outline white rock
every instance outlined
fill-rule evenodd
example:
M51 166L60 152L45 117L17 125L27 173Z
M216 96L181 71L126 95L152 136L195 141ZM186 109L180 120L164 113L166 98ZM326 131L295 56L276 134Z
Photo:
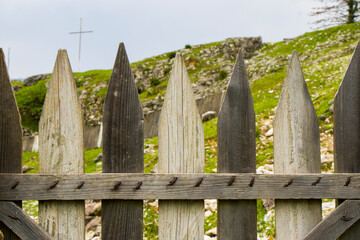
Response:
M212 214L212 212L208 210L205 212L205 218L207 218L211 216Z
M205 234L211 237L217 236L217 227L214 228L209 230L205 233Z
M273 135L273 128L270 128L265 134L266 137L269 137Z
M158 207L158 200L156 200L153 202L148 203L149 205L154 207Z
M272 174L273 172L273 165L269 164L266 164L257 168L256 173L261 174Z
M213 212L217 211L217 200L215 199L210 199L205 200L205 210L208 210Z
M321 157L321 163L328 163L333 162L333 155L331 154L322 154Z

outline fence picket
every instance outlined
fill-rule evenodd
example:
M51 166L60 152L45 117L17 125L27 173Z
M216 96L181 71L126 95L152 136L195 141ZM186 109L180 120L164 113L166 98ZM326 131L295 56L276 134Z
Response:
M189 77L181 54L177 52L166 92L165 101L161 113L159 123L159 173L200 173L204 171L204 136L203 127L192 90ZM180 239L204 239L204 200L197 200L195 201L159 201L159 238L164 240L171 239L175 240ZM201 188L201 180L193 187L197 187ZM176 185L176 181L172 184Z
M334 101L334 153L335 173L360 173L360 124L359 126L360 118L360 57L360 41L355 50L348 68L337 92ZM360 239L360 220L354 224L354 225L341 235L339 239L343 240L352 239ZM342 200L338 200L338 205L344 201Z
M143 118L141 105L137 90L124 45L120 43L117 55L112 73L104 106L103 123L103 173L142 173L144 169L143 154L143 147L144 143L143 134ZM103 239L121 239L125 240L130 239L139 240L143 239L143 200L137 200L129 201L123 200L102 200L102 235ZM119 185L119 191L121 191L121 185Z
M66 50L59 50L51 79L49 81L49 87L47 92L39 125L39 172L48 174L57 173L71 174L84 172L83 122L81 110L75 83ZM42 227L56 239L79 240L84 239L85 235L84 230L84 201L39 201L39 220ZM56 188L56 183L54 183L52 188Z
M246 72L245 64L243 58L241 50L240 50L237 58L224 100L221 107L218 119L217 137L218 139L218 173L256 173L256 149L255 126L255 115L253 103ZM257 209L256 200L218 200L218 239L230 240L233 239L257 239ZM238 228L238 232L233 230Z
M320 173L321 169L320 152L320 142L318 121L302 72L301 67L297 53L294 51L291 59L274 119L274 167L275 173ZM300 239L306 235L322 218L321 211L321 200L276 200L275 206L276 218L276 236L278 240L287 239L291 236L291 239Z
M5 56L2 49L0 47L0 173L22 173L22 131L19 111L17 105L5 62ZM3 232L5 239L14 240L21 239L0 221L0 231ZM23 203L20 201L14 201L19 207Z

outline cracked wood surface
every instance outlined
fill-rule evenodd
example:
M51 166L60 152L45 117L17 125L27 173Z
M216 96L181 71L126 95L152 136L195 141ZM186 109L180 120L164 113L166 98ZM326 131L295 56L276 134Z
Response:
M219 114L217 127L218 151L218 173L256 173L255 113L244 61L240 49L232 74ZM256 200L218 200L218 240L253 239L257 239L257 205ZM233 230L238 228L238 232Z
M39 124L39 172L48 174L57 173L69 174L80 173L84 173L83 123L82 114L78 97L75 83L66 50L59 50L54 68L49 84ZM79 240L84 239L85 235L85 216L84 209L85 205L84 201L39 201L39 221L42 227L56 239Z
M300 173L320 173L321 169L320 152L320 141L318 120L303 75L298 55L294 50L288 69L274 119L274 172L291 174ZM321 200L276 200L276 215L275 219L276 223L276 235L277 239L282 240L288 239L290 235L292 239L300 239L306 235L322 218L321 211Z
M199 173L204 172L204 131L191 86L190 80L181 54L177 52L166 92L164 105L163 105L159 121L159 173ZM163 240L171 239L175 240L190 239L202 239L204 236L204 200L196 201L159 201L159 239Z
M144 144L143 129L143 117L141 105L137 90L124 44L120 43L117 55L112 73L104 106L103 125L103 163L102 165L104 173L141 173L144 171L143 148ZM111 239L126 240L128 239L139 240L143 239L143 200L137 200L131 201L125 200L102 200L102 235L103 239Z

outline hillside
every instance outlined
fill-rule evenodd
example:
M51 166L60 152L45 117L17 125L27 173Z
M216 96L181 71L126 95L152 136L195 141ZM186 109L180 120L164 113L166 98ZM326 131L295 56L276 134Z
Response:
M304 74L320 124L322 171L333 171L332 125L333 127L332 102L360 36L360 24L356 23L303 34L293 39L288 39L275 43L261 43L261 38L233 38L220 42L191 46L187 46L179 51L183 52L185 60L196 97L200 98L226 89L227 83L231 75L232 68L237 52L240 47L245 51L245 60L255 107L257 126L257 172L266 173L272 172L273 154L272 121L279 98L292 51L296 50L299 54ZM145 114L161 108L172 63L175 52L170 52L131 64L135 78ZM87 125L97 125L101 120L102 105L106 94L107 84L111 74L111 70L94 70L86 72L74 74L84 112ZM21 82L14 82L17 86L16 98L22 115L23 126L37 132L37 122L40 115L46 90L46 82L50 75L43 75L32 86L21 86ZM216 172L216 126L217 118L204 122L205 136L205 173L211 173ZM272 202L258 200L258 229L260 233L270 237L274 235ZM150 201L145 203L146 211L144 227L145 235L150 239L154 239L156 234L156 218L157 204ZM145 142L145 172L156 171L157 155L157 138L153 138ZM96 158L102 149L86 150L86 172L101 172L101 160ZM216 224L216 213L210 202L207 208L208 216L205 222L205 231L212 230ZM37 153L24 153L24 164L35 168L30 172L36 172ZM333 206L333 201L324 200L323 209Z

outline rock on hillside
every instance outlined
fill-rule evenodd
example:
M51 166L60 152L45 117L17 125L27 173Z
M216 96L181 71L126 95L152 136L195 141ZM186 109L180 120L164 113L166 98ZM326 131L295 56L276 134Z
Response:
M23 82L23 86L31 86L35 84L39 81L48 79L49 75L50 74L39 74L41 75L36 75L26 78Z

